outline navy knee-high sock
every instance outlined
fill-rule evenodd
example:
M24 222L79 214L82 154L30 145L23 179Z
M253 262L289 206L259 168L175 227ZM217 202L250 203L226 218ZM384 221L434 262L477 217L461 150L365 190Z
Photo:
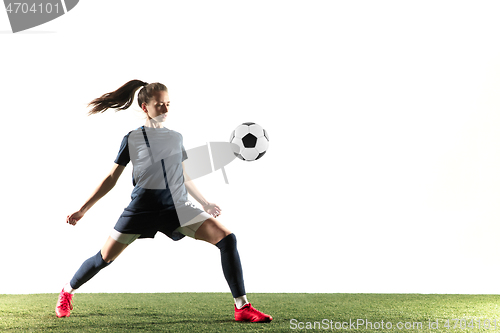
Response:
M246 294L245 292L242 268L239 255L236 244L236 239L235 235L231 233L216 244L216 246L220 249L223 273L230 288L233 298L237 298Z
M71 280L70 285L73 289L77 289L89 280L94 276L102 269L106 267L112 262L107 263L102 259L101 250L95 256L91 257L84 262L79 269L75 274Z

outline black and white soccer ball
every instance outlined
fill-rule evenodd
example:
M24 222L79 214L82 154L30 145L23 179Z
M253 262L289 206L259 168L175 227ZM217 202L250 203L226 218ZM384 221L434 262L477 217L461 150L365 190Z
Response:
M269 137L266 131L258 124L251 122L247 122L238 126L232 133L230 137L230 143L236 144L233 149L234 154L239 158L245 161L254 161L262 157L267 151L269 144ZM235 150L239 147L239 151Z

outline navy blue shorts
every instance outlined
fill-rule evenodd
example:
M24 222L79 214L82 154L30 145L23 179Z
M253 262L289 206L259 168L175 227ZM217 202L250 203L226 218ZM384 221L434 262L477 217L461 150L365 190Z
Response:
M175 230L184 225L194 218L204 212L200 209L191 205L187 205L174 209L152 210L141 210L125 208L115 225L114 229L123 234L140 234L139 238L153 238L158 231L163 233L174 241L182 239L185 235Z

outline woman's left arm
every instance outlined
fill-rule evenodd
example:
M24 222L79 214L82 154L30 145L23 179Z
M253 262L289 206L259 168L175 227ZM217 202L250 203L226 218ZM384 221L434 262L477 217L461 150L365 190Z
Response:
M201 204L204 210L212 216L217 217L221 214L221 210L219 206L213 203L208 202L199 191L196 187L191 179L185 171L184 163L182 162L183 169L184 183L189 194L197 201Z

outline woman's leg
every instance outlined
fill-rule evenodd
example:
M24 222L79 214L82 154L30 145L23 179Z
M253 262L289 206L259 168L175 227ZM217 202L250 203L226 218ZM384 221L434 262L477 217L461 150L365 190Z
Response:
M126 247L136 239L139 235L126 235L120 234L123 236L135 236L133 237L128 237L129 241L128 243L121 243L110 237L109 237L100 251L95 256L91 257L84 262L67 285L63 289L60 294L55 310L58 317L70 317L70 312L73 308L71 304L74 291L93 277L102 269L106 267L120 255Z
M108 238L101 250L95 255L86 260L75 274L70 282L70 286L73 291L77 289L89 280L94 276L102 269L106 267L120 255L123 251L129 244L125 244L117 242L114 238L108 237Z
M237 307L241 307L247 302L246 299L242 269L239 255L236 244L236 237L224 226L220 222L213 218L207 218L196 231L194 235L196 239L205 241L217 246L220 250L222 267L224 275L229 286Z
M272 317L261 312L252 307L248 301L245 292L242 268L238 251L237 250L237 244L235 235L214 218L207 218L196 231L194 236L197 239L206 241L216 246L220 249L222 266L223 272L232 294L235 301L235 318L237 321L268 322L272 321Z

